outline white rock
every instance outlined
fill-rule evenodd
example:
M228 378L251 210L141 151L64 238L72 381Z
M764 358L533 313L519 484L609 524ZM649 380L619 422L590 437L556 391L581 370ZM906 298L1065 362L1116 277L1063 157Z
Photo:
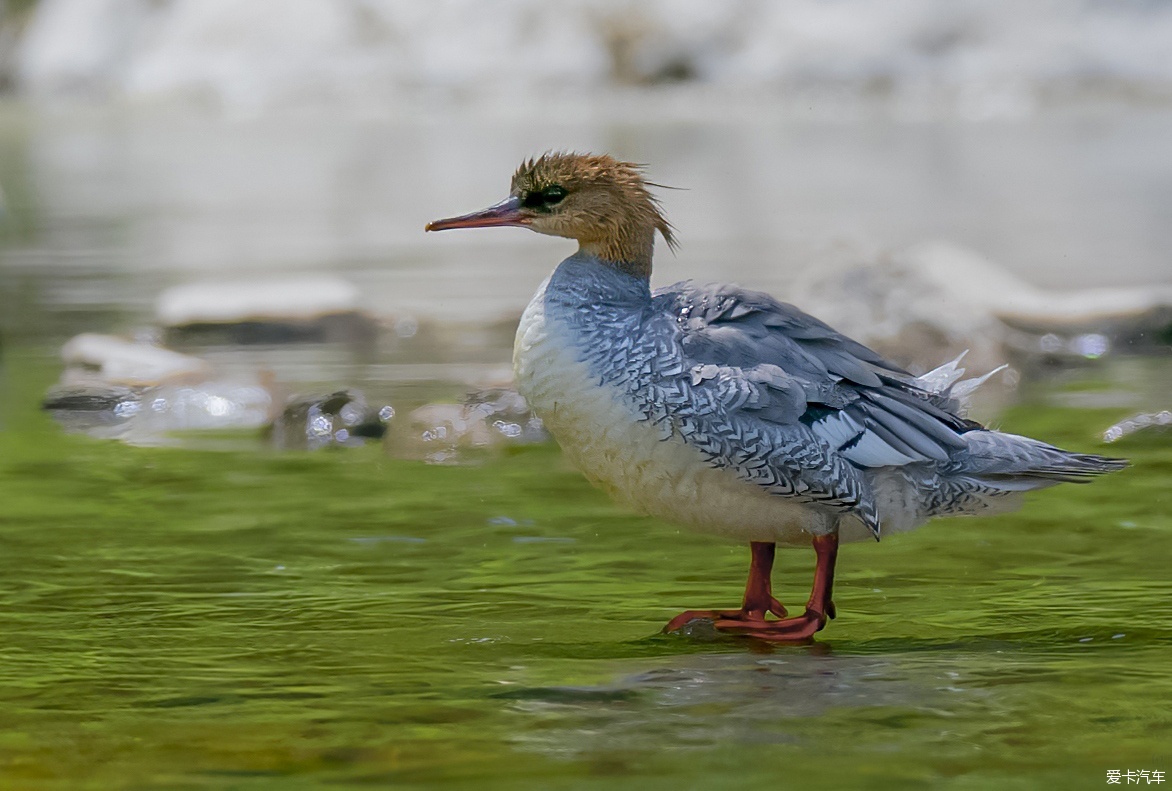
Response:
M203 360L153 345L135 342L114 336L86 333L75 337L62 346L61 357L67 365L95 369L101 380L113 384L132 386L149 386L180 377L206 374L209 368Z
M974 252L946 242L925 242L883 259L833 269L796 285L794 302L846 334L901 359L932 367L966 349L972 350L967 360L975 371L988 371L1005 361L1010 348L1033 353L1055 353L1066 349L1067 343L1057 336L1061 349L1049 348L1028 332L1077 334L1083 328L1101 326L1172 306L1172 287L1159 285L1130 288L1100 288L1063 291L1040 289ZM1085 353L1073 348L1068 351L1076 356L1095 357L1103 352Z
M1157 431L1166 431L1172 428L1172 411L1164 410L1157 413L1139 413L1118 422L1104 431L1103 438L1105 442L1114 442L1132 434L1140 432L1151 433Z
M156 310L157 320L166 327L177 327L196 324L223 324L247 321L311 321L325 316L358 312L359 292L353 284L338 278L321 276L258 281L217 281L187 284L166 289L159 297Z
M978 254L946 242L929 242L912 247L897 257L894 264L931 291L926 298L947 300L941 307L949 311L957 309L987 313L1007 321L1044 326L1083 325L1134 316L1172 305L1172 285L1160 284L1126 288L1095 288L1064 291L1038 288L1016 276L1009 270L985 259Z

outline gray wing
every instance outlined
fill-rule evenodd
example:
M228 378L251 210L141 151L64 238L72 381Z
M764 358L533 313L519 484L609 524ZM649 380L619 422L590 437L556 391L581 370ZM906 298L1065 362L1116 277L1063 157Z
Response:
M733 467L741 477L774 492L854 513L878 536L879 522L865 471L886 467L945 464L967 445L961 435L978 426L956 415L950 400L916 388L910 375L872 351L803 312L768 295L727 286L698 286L682 282L654 294L656 313L675 317L683 381L686 397L665 401L664 415L686 442L700 448L714 465Z

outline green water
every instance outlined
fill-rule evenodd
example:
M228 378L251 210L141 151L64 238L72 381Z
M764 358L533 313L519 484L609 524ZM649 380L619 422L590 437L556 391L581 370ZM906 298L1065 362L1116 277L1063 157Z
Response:
M0 461L0 787L7 789L290 789L363 787L512 789L919 788L1098 788L1110 769L1172 771L1172 447L1166 435L1134 438L1110 448L1134 459L1134 468L1086 487L1067 486L1041 493L1013 517L940 521L912 534L843 548L836 591L839 616L812 646L765 646L741 639L661 636L658 628L680 609L737 604L748 551L623 513L572 472L554 447L525 448L458 467L389 459L378 447L314 454L146 449L62 434L38 409L38 398L58 372L39 357L9 350L6 357ZM1002 416L1001 426L1076 448L1102 451L1095 434L1129 409L1060 409L1032 400ZM812 556L784 552L777 574L782 600L800 604L807 592Z

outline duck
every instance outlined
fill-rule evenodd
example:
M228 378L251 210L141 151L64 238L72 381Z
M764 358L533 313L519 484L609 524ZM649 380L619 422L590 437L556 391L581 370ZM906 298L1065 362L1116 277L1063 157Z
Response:
M480 211L430 222L425 231L514 226L576 241L578 246L539 287L520 318L512 354L516 386L575 467L623 506L682 526L749 543L750 566L740 609L685 611L668 622L663 631L691 633L697 622L710 622L716 631L774 642L809 642L835 615L833 584L839 544L910 530L936 517L1006 512L1027 492L1066 482L1080 483L1126 466L1127 460L1070 452L1034 439L988 428L966 417L965 399L986 377L964 380L959 358L918 377L789 303L735 285L680 283L653 290L650 284L657 235L674 251L677 239L642 165L596 154L551 151L523 162L513 174L507 198ZM811 593L801 614L791 615L772 592L772 570L778 546L813 548L815 564Z

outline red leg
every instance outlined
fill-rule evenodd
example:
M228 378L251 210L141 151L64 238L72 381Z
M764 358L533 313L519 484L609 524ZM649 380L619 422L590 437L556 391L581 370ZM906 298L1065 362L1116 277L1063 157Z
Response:
M687 611L677 616L664 628L665 632L675 631L691 621L699 619L715 621L763 622L768 612L783 619L787 613L786 608L771 594L771 574L775 553L775 544L768 542L750 542L752 557L741 610L715 610Z
M773 641L802 641L810 638L824 627L827 619L836 617L832 598L833 577L838 544L837 534L814 537L813 542L817 561L811 593L803 615L792 618L784 618L784 608L780 614L771 605L776 602L769 592L768 574L772 564L774 544L753 544L753 558L744 604L741 610L727 613L707 611L689 611L678 616L665 627L665 631L676 631L690 621L699 618L712 619L716 629ZM780 620L767 620L765 616L769 611L782 616ZM768 606L760 606L767 599L772 603ZM761 581L762 569L765 575L764 585Z
M783 619L787 613L785 607L771 594L771 575L775 554L775 543L751 542L751 564L741 609L738 613L743 620L763 620L768 612Z

